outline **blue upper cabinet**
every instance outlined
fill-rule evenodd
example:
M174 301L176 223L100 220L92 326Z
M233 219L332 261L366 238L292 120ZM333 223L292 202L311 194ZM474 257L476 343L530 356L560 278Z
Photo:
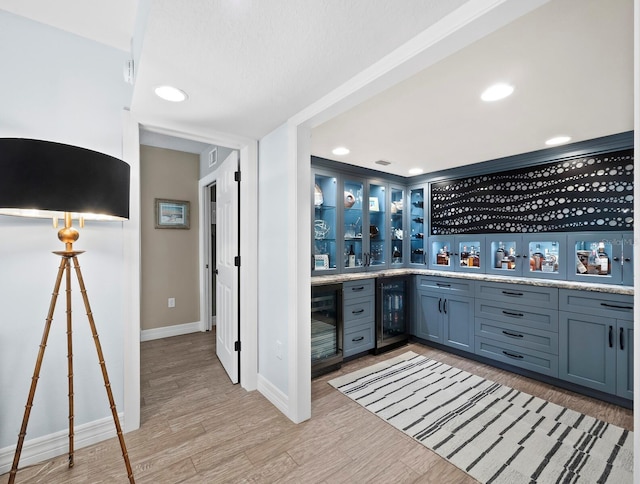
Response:
M387 268L391 254L389 250L390 242L390 225L388 222L389 209L388 204L388 192L386 184L376 182L368 184L368 213L369 235L369 250L366 258L367 265L373 269Z
M390 267L396 268L404 266L405 260L404 236L405 232L405 189L400 187L394 187L393 184L390 188L390 201L389 214L390 230L389 235L390 243L388 247L390 250Z
M569 279L584 282L611 284L622 284L629 280L632 285L633 277L632 270L633 266L632 255L633 247L630 243L632 239L632 233L601 232L587 232L568 235L568 257L571 262L567 275Z
M459 235L453 236L433 236L428 238L429 265L429 269L448 271L468 272L482 274L486 272L487 260L486 262L484 252L485 239L485 235Z
M339 266L338 253L339 241L338 237L339 229L339 215L337 206L338 196L338 179L336 175L319 171L315 171L313 175L314 181L313 191L314 195L312 238L312 275L324 275L328 273L336 272Z
M558 233L523 234L523 276L528 277L551 279L566 279L567 269L566 246L566 234Z
M345 272L356 272L365 270L367 264L368 242L369 227L365 207L368 206L368 200L365 205L366 196L365 191L365 181L360 179L345 177L343 183L341 194L341 203L343 236L342 267Z
M409 252L408 262L410 265L423 266L428 263L427 256L427 240L426 233L427 224L425 206L425 190L422 186L409 189L408 206L408 230L404 231L405 238L407 239L407 249Z

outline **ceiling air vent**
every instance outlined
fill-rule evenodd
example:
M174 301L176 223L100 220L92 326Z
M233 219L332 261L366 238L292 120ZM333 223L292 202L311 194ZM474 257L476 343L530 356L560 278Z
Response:
M378 164L383 166L387 166L391 164L391 162L384 160L379 160L374 162L376 163L374 164Z
M217 162L217 147L214 147L208 154L208 165L209 167L213 167Z

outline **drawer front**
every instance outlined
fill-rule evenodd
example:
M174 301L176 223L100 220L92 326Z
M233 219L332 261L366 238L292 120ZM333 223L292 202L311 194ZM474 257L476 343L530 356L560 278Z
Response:
M535 328L558 333L558 311L541 307L535 308L529 306L517 304L506 304L484 299L475 299L475 317L487 320L511 324L521 326L528 328Z
M476 336L476 354L515 366L557 378L558 376L558 356L512 345Z
M343 287L344 301L349 300L355 298L359 298L365 296L369 296L373 297L374 295L375 279L365 279L361 280L350 281L343 283Z
M480 282L476 284L476 289L475 296L479 298L489 299L495 302L506 302L512 304L521 304L550 309L558 309L558 288L524 285Z
M560 309L566 311L629 320L633 320L633 296L626 295L562 289L560 292Z
M343 343L343 353L344 357L348 357L374 348L374 325L372 321L371 323L357 326L347 329L345 327Z
M558 333L500 322L476 318L475 321L475 335L505 343L548 353L558 355Z
M416 276L416 286L418 290L435 290L442 291L446 293L453 293L468 296L473 296L473 281L467 281L455 278L435 277Z
M344 302L344 313L343 318L345 327L350 326L355 326L370 321L374 321L375 317L374 301L372 297L362 297L360 298L354 299Z

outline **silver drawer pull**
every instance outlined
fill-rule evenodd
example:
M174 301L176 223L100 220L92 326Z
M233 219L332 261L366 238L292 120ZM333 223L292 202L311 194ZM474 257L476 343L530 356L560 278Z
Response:
M502 353L511 358L519 359L523 359L524 357L521 355L513 354L503 350Z
M633 310L633 307L624 306L612 304L601 302L600 304L603 306L617 309L632 310Z
M353 309L352 314L360 314L364 312L364 309L360 309L358 310L354 310Z
M356 342L364 340L364 337L362 336L355 338L352 339L352 342Z
M503 309L502 313L508 316L517 317L524 317L524 315L525 314L512 312L504 310Z
M503 290L502 293L505 295L509 296L520 297L524 296L524 294L520 292L515 292Z
M502 333L508 336L513 337L522 338L525 336L521 334L512 333L505 330L503 330Z

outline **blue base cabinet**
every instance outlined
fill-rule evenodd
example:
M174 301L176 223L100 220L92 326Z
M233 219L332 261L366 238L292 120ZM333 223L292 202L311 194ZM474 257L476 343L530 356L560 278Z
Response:
M560 354L560 378L567 381L625 398L633 399L633 297L629 296L570 290L560 290L559 334Z
M468 296L473 294L473 283L444 278L416 276L416 302L415 329L414 333L417 337L473 353L475 341L473 320L474 308L473 298Z

